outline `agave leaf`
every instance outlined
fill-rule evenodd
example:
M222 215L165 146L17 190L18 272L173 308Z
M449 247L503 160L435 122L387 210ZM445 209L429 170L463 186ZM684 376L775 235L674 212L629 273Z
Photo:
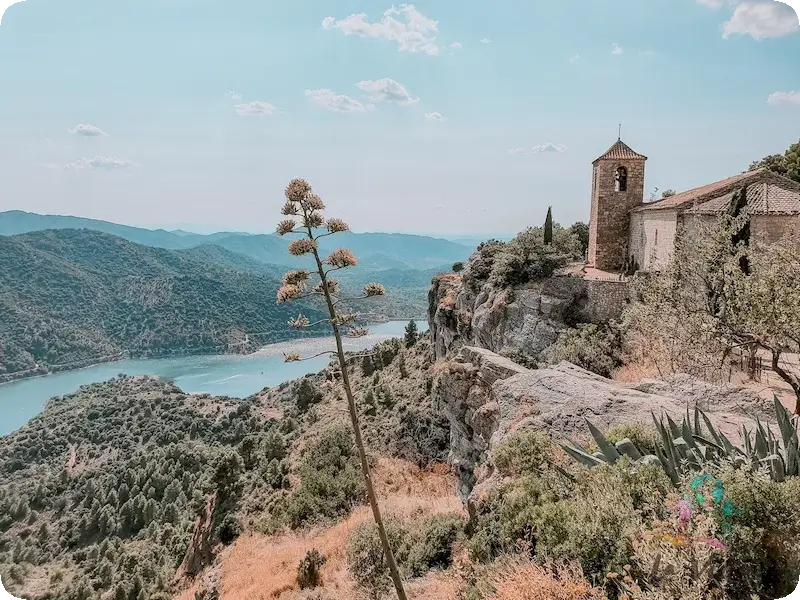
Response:
M612 464L616 462L620 457L620 455L616 449L594 425L587 419L585 419L587 426L589 429L591 434L603 455L607 461Z
M663 467L665 472L675 486L680 485L680 479L675 464L665 453L662 448L656 446L656 455Z
M696 449L696 445L694 440L692 434L690 427L687 422L684 422L682 428L682 438L686 444L689 448Z
M642 454L635 445L629 438L624 438L615 444L615 447L619 454L626 456L633 461L636 461L642 458Z
M774 402L777 421L781 432L784 446L788 447L791 439L796 436L796 431L791 424L789 414L776 395L774 395Z
M695 428L694 434L701 435L702 431L700 423L699 412L697 405L695 405L694 410L694 430Z
M769 453L769 449L763 427L761 423L757 420L756 434L755 437L755 446L756 454L760 460L766 457Z
M666 418L668 423L671 435L673 439L680 437L680 433L679 429L675 423L667 413Z
M589 454L581 450L569 446L565 444L560 444L563 450L571 457L578 462L588 467L593 467L605 463L590 454Z
M709 433L714 439L718 446L722 446L722 441L716 430L707 415L701 410L697 409L701 416L707 428Z

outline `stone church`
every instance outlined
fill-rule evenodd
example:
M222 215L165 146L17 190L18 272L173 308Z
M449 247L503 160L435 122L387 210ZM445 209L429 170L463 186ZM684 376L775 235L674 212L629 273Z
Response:
M607 151L593 162L593 171L587 267L608 272L644 270L657 270L668 264L679 234L697 223L713 223L727 210L732 196L740 189L747 187L747 201L751 216L751 231L769 242L777 240L794 229L800 234L800 184L763 168L737 175L655 201L644 202L645 156L636 152L619 139Z

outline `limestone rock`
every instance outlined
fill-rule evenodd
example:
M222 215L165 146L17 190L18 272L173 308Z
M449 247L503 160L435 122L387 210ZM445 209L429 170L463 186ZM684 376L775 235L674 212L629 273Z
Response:
M666 381L651 381L633 385L620 384L565 362L549 368L530 370L483 348L464 346L453 359L440 363L433 389L434 401L451 423L451 461L459 476L459 495L469 507L477 489L492 484L491 449L517 432L529 429L546 430L556 437L586 437L585 417L604 430L623 424L652 423L651 414L667 413L677 419L697 405L710 414L720 428L735 439L740 423L750 423L752 414L772 421L772 405L745 388L733 386L721 387L699 382L687 376L674 377Z

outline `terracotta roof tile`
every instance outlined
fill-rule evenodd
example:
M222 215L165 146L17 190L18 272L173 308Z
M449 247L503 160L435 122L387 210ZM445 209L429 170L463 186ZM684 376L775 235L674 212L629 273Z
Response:
M635 211L646 211L681 208L693 204L712 199L726 193L735 191L739 186L762 179L768 169L763 168L747 172L710 184L682 192L658 201L647 203L632 210Z
M646 161L647 157L636 152L619 139L603 154L594 161L595 162L601 159L642 159Z
M747 199L751 214L758 214L795 215L800 214L800 191L787 188L770 181L766 181L748 186ZM716 215L724 213L728 208L735 192L731 192L717 198L705 202L685 211L687 214L708 215Z

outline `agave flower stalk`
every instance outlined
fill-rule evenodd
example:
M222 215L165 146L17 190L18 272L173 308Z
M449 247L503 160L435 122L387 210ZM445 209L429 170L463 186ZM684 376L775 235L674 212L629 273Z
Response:
M320 255L318 242L320 238L350 230L344 220L333 218L325 220L322 215L324 203L312 190L310 185L303 179L292 179L285 191L286 201L281 214L294 218L281 221L276 231L281 235L296 233L302 236L290 242L289 251L296 256L310 255L313 259L319 281L309 292L307 285L310 273L306 271L291 271L285 276L283 284L278 293L278 303L315 296L324 299L329 317L327 321L331 327L336 344L336 352L324 352L317 355L332 354L338 358L340 377L347 401L368 498L392 580L399 600L407 599L400 574L384 526L371 477L354 397L347 368L347 358L343 348L341 327L355 320L356 315L336 312L338 303L347 299L339 296L339 283L329 276L331 272L355 266L358 260L349 249L339 248L323 259ZM359 299L385 295L385 291L382 285L375 283L366 284ZM288 323L294 328L300 329L312 325L302 314ZM353 326L345 334L351 337L360 337L368 333L366 329ZM303 360L298 353L284 355L287 362ZM324 227L328 231L315 235L315 228Z

